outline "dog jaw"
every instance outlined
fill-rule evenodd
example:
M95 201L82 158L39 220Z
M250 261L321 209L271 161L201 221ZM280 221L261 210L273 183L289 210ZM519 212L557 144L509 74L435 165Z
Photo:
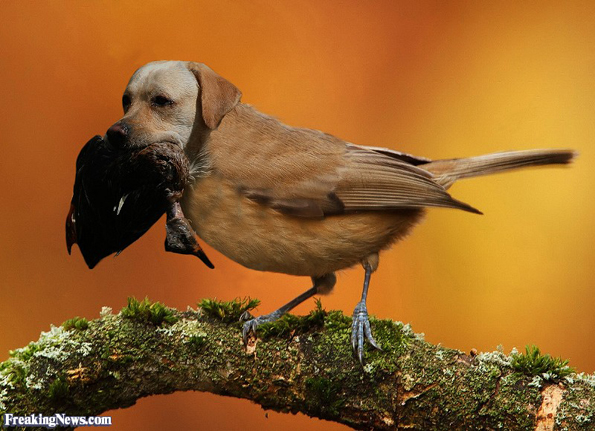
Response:
M133 148L143 147L160 142L169 142L184 148L191 136L196 118L198 91L198 85L193 73L189 71L184 62L153 62L142 67L133 74L124 92L124 116L116 123L125 126L128 135L122 139L124 146ZM160 105L160 100L172 101L170 104Z

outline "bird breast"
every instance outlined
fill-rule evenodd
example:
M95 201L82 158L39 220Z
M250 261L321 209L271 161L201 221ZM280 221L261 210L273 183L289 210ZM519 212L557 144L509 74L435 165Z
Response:
M199 178L185 190L182 205L185 214L189 218L196 233L208 244L229 258L251 269L305 276L320 276L358 264L369 255L386 248L406 234L421 217L423 209L412 209L393 211L370 211L315 218L307 218L285 215L243 196L234 184L215 171Z

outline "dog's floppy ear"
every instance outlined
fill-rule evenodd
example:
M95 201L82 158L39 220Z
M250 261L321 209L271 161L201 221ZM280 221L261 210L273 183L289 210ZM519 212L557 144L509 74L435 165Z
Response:
M188 62L187 67L195 76L198 82L200 90L200 98L202 114L202 118L209 129L213 129L217 128L223 117L239 103L241 96L240 90L231 83L216 73L207 66L201 63L192 62Z

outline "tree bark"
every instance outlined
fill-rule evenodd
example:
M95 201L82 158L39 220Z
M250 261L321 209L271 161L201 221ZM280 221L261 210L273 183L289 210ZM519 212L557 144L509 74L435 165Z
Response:
M0 364L0 412L18 415L66 413L72 415L97 415L110 409L130 407L141 397L187 390L196 390L249 399L265 408L283 412L297 412L345 424L356 429L583 429L595 427L595 376L576 374L551 382L551 375L526 375L513 369L511 356L501 352L465 354L459 351L429 344L406 325L386 320L372 320L373 332L383 351L367 350L363 368L351 352L351 319L338 312L318 312L302 318L291 316L276 326L264 327L259 338L251 340L246 348L242 342L240 322L226 323L200 310L179 311L167 309L171 319L153 320L124 313L114 314L105 307L100 318L72 328L54 327L37 341L11 353L11 358Z

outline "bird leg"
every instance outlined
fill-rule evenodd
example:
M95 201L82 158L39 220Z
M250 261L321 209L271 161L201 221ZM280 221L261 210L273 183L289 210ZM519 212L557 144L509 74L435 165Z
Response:
M365 276L361 301L356 306L353 313L353 318L351 339L354 352L356 353L361 364L363 365L364 340L364 336L370 344L378 350L382 350L380 346L377 344L372 335L367 309L366 302L370 279L373 269L369 263L364 264Z
M278 309L269 314L259 316L246 321L244 324L242 334L244 342L247 345L250 334L256 334L256 328L262 324L275 321L294 308L317 293L328 293L332 288L336 281L336 276L332 273L319 277L312 277L313 285L310 289L300 295ZM247 312L242 315L241 320L244 320L252 316Z
M178 201L174 201L167 210L166 233L165 250L171 252L181 254L191 254L198 257L207 266L212 269L214 266L201 248L196 239L194 231L185 217Z

